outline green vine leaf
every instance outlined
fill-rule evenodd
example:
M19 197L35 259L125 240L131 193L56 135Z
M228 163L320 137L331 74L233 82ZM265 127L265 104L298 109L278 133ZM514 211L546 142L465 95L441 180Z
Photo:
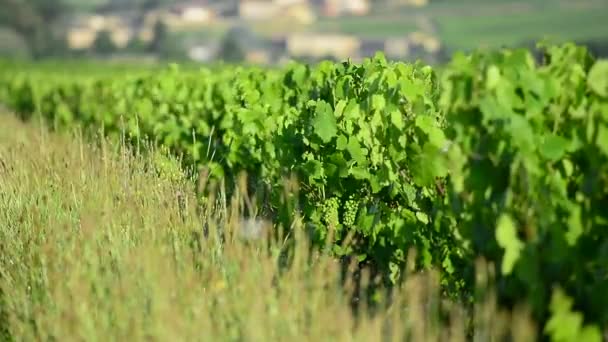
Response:
M507 275L511 274L515 265L519 258L524 246L517 236L517 230L514 222L510 215L506 214L502 214L498 219L496 231L496 238L498 245L504 249L504 252L501 269L502 274Z
M321 139L324 143L328 143L332 138L336 136L337 132L337 125L336 118L332 109L330 105L327 102L321 101L317 103L315 115L313 122L314 131Z
M588 84L591 89L598 95L604 97L608 97L608 60L600 60L594 64L589 73L588 80Z

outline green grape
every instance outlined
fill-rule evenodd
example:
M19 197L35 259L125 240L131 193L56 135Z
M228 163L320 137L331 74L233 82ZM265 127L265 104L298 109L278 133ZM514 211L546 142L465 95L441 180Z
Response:
M337 226L339 223L339 211L340 203L338 198L333 197L325 200L321 205L322 209L322 216L324 223L330 226Z
M348 200L344 202L343 213L343 223L344 225L349 227L354 225L355 223L356 218L358 210L358 201L354 200L354 196L350 196Z

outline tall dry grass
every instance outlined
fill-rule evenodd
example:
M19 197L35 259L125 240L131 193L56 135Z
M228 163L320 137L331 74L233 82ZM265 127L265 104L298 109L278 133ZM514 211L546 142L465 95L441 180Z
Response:
M103 140L88 145L78 134L50 134L40 125L24 125L8 116L2 116L0 128L0 328L2 339L20 341L241 341L465 341L533 341L537 332L525 310L510 312L498 311L491 290L472 309L442 300L436 272L409 273L404 285L392 291L378 291L374 309L361 299L357 311L353 310L353 298L363 298L366 290L375 280L368 271L348 267L345 278L343 264L309 248L298 218L294 217L292 227L282 227L283 233L269 239L242 239L243 211L248 210L246 197L224 198L221 191L207 198L207 206L198 211L193 184L174 168L169 172L159 166L158 159L167 159L157 152L135 153L123 147ZM490 267L480 262L478 276L480 288L491 280Z

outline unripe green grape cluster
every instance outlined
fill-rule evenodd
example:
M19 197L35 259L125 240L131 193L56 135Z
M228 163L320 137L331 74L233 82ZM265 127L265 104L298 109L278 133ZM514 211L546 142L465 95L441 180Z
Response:
M354 196L351 195L348 200L345 201L343 208L343 224L348 227L353 226L355 223L358 210L358 203L355 199L354 201Z
M340 203L339 198L333 197L323 201L322 206L322 216L324 223L330 226L334 226L334 227L339 225L339 211Z

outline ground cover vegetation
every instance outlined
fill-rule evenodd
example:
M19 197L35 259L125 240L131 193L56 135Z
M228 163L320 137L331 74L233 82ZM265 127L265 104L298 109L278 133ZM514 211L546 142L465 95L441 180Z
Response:
M223 191L209 197L206 206L198 206L194 183L188 180L174 157L148 146L139 153L130 146L101 138L85 139L79 130L50 133L45 126L34 123L23 124L12 115L2 115L0 130L0 242L0 339L4 341L39 340L108 340L199 341L302 340L369 341L381 338L386 340L463 341L472 335L470 326L474 325L477 339L513 338L519 341L533 341L536 331L529 311L522 308L512 313L497 307L493 289L492 265L481 262L477 263L479 299L471 309L441 296L438 271L419 273L410 263L405 281L389 290L385 288L373 307L364 300L369 289L378 290L373 273L352 263L347 265L311 246L303 231L301 218L294 217L292 227L281 237L255 240L243 222L247 203L244 189L229 199ZM208 234L202 234L204 221Z
M41 70L33 66L2 64L0 72L0 100L24 120L41 119L59 132L79 126L85 136L100 133L119 145L129 146L135 155L149 155L153 146L176 156L179 165L150 155L160 178L191 185L199 225L191 230L207 237L216 225L216 198L224 198L224 213L234 209L247 219L258 217L273 223L270 238L284 242L276 261L288 259L297 248L292 236L305 236L314 250L371 273L366 295L358 298L367 307L382 312L386 289L399 289L408 283L408 259L412 270L437 272L438 296L469 310L489 301L476 284L476 261L485 260L490 263L491 287L499 307L513 310L524 303L539 326L538 335L556 340L599 340L608 325L608 241L607 237L608 151L608 61L594 59L583 47L567 44L546 47L540 63L525 49L455 55L439 74L424 64L392 63L379 55L360 64L324 62L314 66L295 63L279 69L233 66L183 72L176 66L160 72L74 72L66 75L61 67ZM469 338L484 330L482 322L469 328ZM17 223L2 232L20 235Z

